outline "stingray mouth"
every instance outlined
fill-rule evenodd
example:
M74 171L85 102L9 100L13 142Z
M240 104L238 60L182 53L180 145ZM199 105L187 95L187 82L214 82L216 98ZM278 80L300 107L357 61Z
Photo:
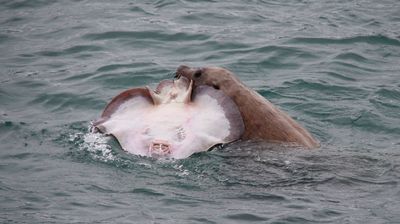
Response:
M152 156L165 156L171 154L171 146L168 141L162 140L153 140L149 147L149 154Z
M176 102L177 103L188 103L191 99L193 81L185 77L179 77L178 79L170 80L164 80L160 82L154 91L149 91L153 100L156 105L166 103Z
M154 92L158 93L159 94L170 91L170 88L177 88L181 90L186 90L190 88L190 81L188 78L181 76L177 77L175 78L177 79L169 80L164 80L159 83Z

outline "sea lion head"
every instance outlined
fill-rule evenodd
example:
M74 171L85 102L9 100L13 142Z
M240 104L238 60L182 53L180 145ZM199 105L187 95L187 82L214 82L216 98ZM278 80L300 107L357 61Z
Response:
M194 81L194 86L207 85L212 87L215 89L220 89L226 93L226 88L229 88L229 84L233 81L239 82L235 76L231 72L226 69L219 67L196 67L192 68L185 65L182 65L178 67L175 78L179 78L182 76Z

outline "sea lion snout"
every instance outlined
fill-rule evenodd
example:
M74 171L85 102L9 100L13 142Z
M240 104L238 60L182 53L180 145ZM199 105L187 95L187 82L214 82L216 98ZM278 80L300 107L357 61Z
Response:
M187 77L189 79L197 78L202 75L203 70L204 69L196 67L192 68L190 67L185 65L181 65L177 68L175 78L180 78L182 76Z

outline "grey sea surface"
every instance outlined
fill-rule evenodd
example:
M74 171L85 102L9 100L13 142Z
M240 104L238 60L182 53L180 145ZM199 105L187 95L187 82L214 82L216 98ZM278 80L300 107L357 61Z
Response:
M367 0L342 1L293 0L201 1L179 0L137 1L41 0L0 0L0 223L371 223L400 223L400 3L396 0L371 1ZM156 85L160 80L173 78L175 69L182 64L193 66L222 66L234 72L247 85L288 113L309 130L322 143L319 150L289 149L276 145L253 142L239 142L180 160L160 160L132 155L123 152L116 141L111 138L89 132L90 122L98 118L108 101L121 91L137 86Z

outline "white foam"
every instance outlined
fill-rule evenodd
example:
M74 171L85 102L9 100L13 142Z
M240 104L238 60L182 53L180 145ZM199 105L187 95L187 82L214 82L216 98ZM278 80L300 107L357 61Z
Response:
M85 133L79 132L81 133L75 133L70 135L70 141L79 142L78 145L78 149L82 151L86 151L89 152L92 157L97 160L104 161L102 162L114 161L116 158L112 151L111 145L108 144L109 139L110 138L100 133L95 133L89 132Z

